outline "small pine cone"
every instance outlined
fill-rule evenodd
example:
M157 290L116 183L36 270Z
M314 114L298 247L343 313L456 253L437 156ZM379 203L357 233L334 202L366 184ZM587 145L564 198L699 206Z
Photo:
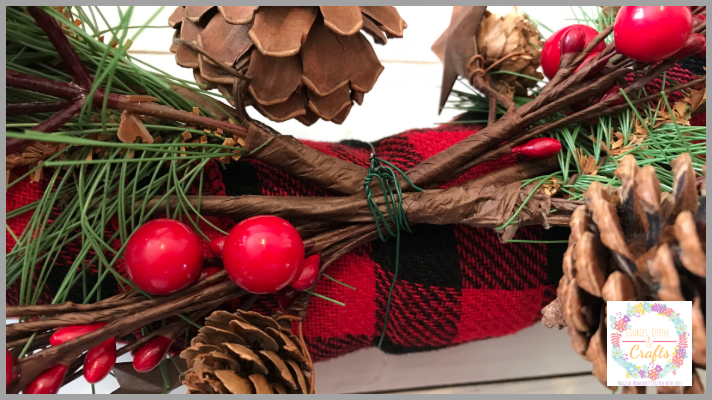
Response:
M188 387L188 394L314 394L312 377L313 366L305 344L287 329L283 328L273 319L258 313L239 310L233 314L223 311L216 311L206 319L206 325L191 342L191 346L182 352L180 356L187 360L188 370L182 383Z
M521 74L543 80L543 74L537 71L540 65L542 41L534 24L525 14L519 13L514 6L512 11L503 16L485 11L476 34L477 51L484 61L482 69L493 71L509 71L517 74L504 74L488 75L489 85L499 92L513 98L515 94L519 96L527 96L527 90L536 86L537 81L516 75ZM444 62L446 44L448 37L451 33L449 28L438 39L431 48L435 54ZM463 11L464 7L454 6L453 15Z
M673 190L672 194L662 193L654 168L649 165L639 169L634 156L624 157L615 173L622 185L616 190L594 181L584 195L586 204L575 210L570 221L571 233L562 264L563 274L557 291L559 304L575 351L593 364L593 373L601 383L606 384L606 301L693 301L691 358L695 367L706 368L706 351L705 310L702 305L706 294L706 250L703 240L706 227L706 210L704 196L700 201L690 155L682 154L672 162ZM553 303L541 312L550 314L558 306ZM694 385L687 392L698 392L700 388ZM682 388L666 389L682 393Z
M217 90L244 106L251 105L270 120L279 122L294 118L308 126L320 119L341 124L348 115L354 101L361 106L365 94L371 90L383 69L371 45L361 31L371 35L375 43L386 44L388 38L401 38L406 25L394 7L384 6L178 6L169 20L169 24L176 29L175 37L191 42L229 67L249 78L251 82L240 81L204 56L179 43L171 46L171 51L176 53L176 61L180 66L193 69L195 81Z

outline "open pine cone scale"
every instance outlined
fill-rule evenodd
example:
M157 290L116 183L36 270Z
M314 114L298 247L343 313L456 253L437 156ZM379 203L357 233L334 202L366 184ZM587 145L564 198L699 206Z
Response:
M179 66L193 69L196 82L218 90L235 101L238 96L242 106L252 105L269 119L279 122L294 118L308 126L320 119L340 124L348 115L354 102L362 105L364 94L371 90L383 69L371 45L360 30L372 36L375 43L385 44L388 38L401 38L406 25L393 6L291 6L287 7L227 6L179 6L169 18L169 25L176 29L176 37L193 43L206 53L250 79L249 83L235 90L236 77L216 65L205 56L179 43L171 46Z
M188 369L183 382L191 394L285 394L289 393L306 394L314 393L312 378L313 368L310 357L304 343L287 329L283 328L273 319L254 312L238 311L233 314L223 311L216 311L206 319L206 325L191 342L191 346L181 353L181 357L187 360Z
M706 368L705 320L706 276L705 264L706 256L704 243L706 224L706 208L701 206L690 155L683 154L672 162L674 180L672 193L663 193L654 169L650 164L640 169L632 156L623 157L615 174L623 184L616 190L594 182L583 196L586 203L574 212L570 223L571 231L568 248L563 259L563 274L557 292L558 298L542 311L545 326L567 327L573 349L593 364L593 373L605 386L606 380L606 301L693 301L692 342L691 356L694 367ZM693 386L695 393L702 386ZM683 393L680 387L672 391ZM704 187L701 203L704 205Z

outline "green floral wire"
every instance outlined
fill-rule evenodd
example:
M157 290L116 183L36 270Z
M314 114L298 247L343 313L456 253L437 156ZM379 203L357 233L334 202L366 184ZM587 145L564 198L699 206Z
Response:
M394 165L376 156L375 148L369 143L372 150L370 158L370 167L363 184L366 194L367 203L372 213L378 234L381 240L385 242L391 237L396 237L396 252L394 276L390 288L387 300L384 321L381 336L377 347L381 348L386 332L392 296L395 286L399 270L400 236L401 230L412 232L407 220L406 214L403 208L403 201L401 188L398 182L396 172L400 174L414 190L422 192L422 189L414 185L404 172ZM375 177L379 181L385 200L386 210L394 227L392 231L386 218L373 198L371 184ZM387 234L385 236L381 227L381 222L385 227Z

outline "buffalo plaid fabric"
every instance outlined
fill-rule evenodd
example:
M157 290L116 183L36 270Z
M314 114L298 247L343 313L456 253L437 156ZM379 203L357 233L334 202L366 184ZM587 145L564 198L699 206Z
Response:
M413 227L413 233L402 233L399 274L393 294L386 333L381 350L392 354L438 349L474 340L512 334L539 320L541 307L555 298L555 290L561 275L561 258L566 244L501 243L493 230L451 225L445 226L420 225ZM355 291L323 278L314 290L318 293L345 303L345 308L317 298L311 298L304 327L306 342L315 360L324 360L377 344L381 336L388 293L394 276L395 256L395 240L386 242L376 241L349 252L329 268L329 275L353 287ZM221 168L214 162L208 163L203 194L238 196L249 194L291 196L328 196L323 189L254 160L241 160ZM405 171L427 158L477 132L477 128L450 125L435 129L413 130L374 143L378 155ZM369 164L370 146L361 142L322 143L305 141L308 146L367 168ZM32 183L26 180L6 192L7 212L41 198L47 181ZM60 256L50 274L42 301L46 302L58 287L79 250L70 246ZM568 239L568 229L528 227L517 232L517 239L544 240ZM517 162L516 156L507 156L474 168L444 187L452 186ZM703 72L704 60L687 59L668 73L668 77L684 82ZM254 305L255 310L267 312L278 308L274 296L261 296ZM26 213L8 221L9 228L18 235L24 230L31 213ZM118 293L119 287L113 279L107 279L102 290L104 297ZM235 224L229 219L211 217L210 221L226 231ZM7 304L17 304L17 286L7 289ZM77 288L69 294L69 301L82 302L82 288ZM694 125L706 125L705 114L700 114L691 121ZM219 235L202 221L201 228L211 238ZM10 251L15 243L9 231L6 235L6 251ZM88 284L93 286L96 281L96 271L89 267ZM110 235L118 227L115 220L105 228ZM211 256L204 242L205 257ZM650 85L662 85L660 79ZM118 250L120 242L112 245Z

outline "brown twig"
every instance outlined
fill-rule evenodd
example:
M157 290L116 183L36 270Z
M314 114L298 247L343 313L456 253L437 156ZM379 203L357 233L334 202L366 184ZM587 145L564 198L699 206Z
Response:
M52 102L48 103L6 103L6 116L12 116L32 114L37 113L54 112L59 111L67 107L71 103L67 102Z

